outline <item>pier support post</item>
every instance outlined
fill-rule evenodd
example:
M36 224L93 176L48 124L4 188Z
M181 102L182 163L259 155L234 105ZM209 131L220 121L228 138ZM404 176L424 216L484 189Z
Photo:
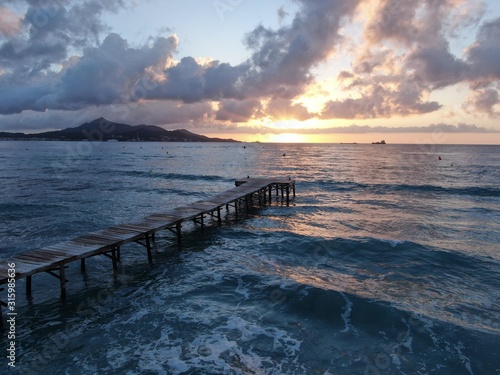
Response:
M84 272L86 271L86 265L85 258L82 258L81 261L81 271Z
M3 329L3 311L2 307L4 306L4 302L0 301L0 329ZM0 287L0 291L2 291L5 289L1 288Z
M32 276L27 276L26 279L26 294L27 298L31 298L32 294Z
M64 300L66 297L66 288L65 269L65 265L63 264L59 266L60 270L60 280L61 294L61 298Z
M286 190L286 202L287 206L289 206L290 194L290 187L291 186L287 185Z
M218 207L217 210L217 214L218 226L221 226L221 207Z
M148 258L148 262L151 263L152 263L152 254L151 249L150 236L146 234L146 239L145 237L147 252Z
M181 242L181 224L182 223L178 222L176 224L176 230L177 238L179 245Z
M3 307L8 307L7 303L4 302L0 300L0 330L3 329L4 325L3 318ZM4 289L5 288L0 288L0 292L2 292Z
M117 270L117 264L116 249L114 248L111 253L112 263L113 267L113 271L116 272Z

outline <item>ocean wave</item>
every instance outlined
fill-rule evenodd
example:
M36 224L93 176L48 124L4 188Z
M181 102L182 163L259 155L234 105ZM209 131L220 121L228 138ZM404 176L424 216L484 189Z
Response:
M342 192L368 191L377 194L386 194L389 192L402 192L425 193L434 193L440 195L460 195L486 197L500 197L500 189L496 187L488 186L447 187L435 185L386 184L370 184L351 181L319 180L311 184L327 191Z
M157 172L152 170L148 171L141 171L133 170L131 171L124 171L118 172L122 175L128 177L140 177L155 178L169 180L186 180L191 182L193 181L226 182L230 182L234 183L234 179L230 179L226 177L217 175L198 175L175 173L167 173Z

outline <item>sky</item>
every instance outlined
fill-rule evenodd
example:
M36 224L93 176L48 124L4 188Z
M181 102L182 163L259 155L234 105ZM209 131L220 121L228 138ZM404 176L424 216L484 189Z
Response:
M383 139L390 143L447 143L500 144L500 0L182 0L25 0L0 0L0 131L33 133L76 126L100 117L127 124L153 124L169 129L183 128L210 136L228 137L243 141L282 142L369 142Z

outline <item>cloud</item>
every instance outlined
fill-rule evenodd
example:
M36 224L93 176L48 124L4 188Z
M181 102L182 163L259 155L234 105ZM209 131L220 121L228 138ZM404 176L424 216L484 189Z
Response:
M495 107L500 104L500 96L498 90L490 88L491 89L476 90L468 99L464 104L465 110L475 113L479 112L486 113L493 118L500 118L500 110L496 110Z
M12 74L0 76L0 99L0 114L10 114L27 110L44 111L48 109L59 109L74 110L92 106L96 106L108 104L134 102L147 96L147 91L153 88L148 86L147 78L152 76L158 67L163 67L171 57L177 46L177 41L176 37L158 38L151 44L138 48L130 48L125 40L116 34L109 34L99 47L86 48L84 55L70 64L59 73L49 72L32 76L22 77L23 83L19 82L19 75Z
M7 37L10 37L19 33L21 29L22 25L22 16L5 7L0 7L0 33Z
M235 123L241 122L243 123L255 118L260 115L262 110L262 106L260 101L256 99L239 100L231 99L221 101L220 106L216 114L215 119L219 121L227 121Z
M465 110L471 110L475 113L484 113L493 118L500 118L500 108L498 108L500 101L500 46L499 42L500 38L500 17L482 25L478 33L477 40L470 46L466 52L466 56L471 68L468 77L472 93L464 104Z
M250 59L236 66L216 61L201 63L189 56L182 58L178 64L167 64L176 50L177 38L157 38L153 44L137 48L129 48L126 41L116 34L110 34L99 44L99 36L107 29L100 20L101 13L124 5L119 1L113 1L105 6L96 1L70 2L65 8L58 3L28 8L25 18L30 25L30 35L25 46L17 51L8 48L6 44L0 49L0 57L7 61L12 73L0 76L4 84L0 90L0 98L12 97L0 103L0 114L9 114L25 110L41 111L59 109L74 110L87 107L143 100L177 100L186 103L231 99L242 100L271 97L290 99L301 93L308 84L312 82L311 68L325 59L341 39L339 33L342 18L353 13L359 1L347 0L317 0L313 1L297 0L301 7L291 24L274 30L259 26L247 35L246 44L252 52ZM68 45L84 47L82 56L71 63L64 59L68 56ZM303 118L309 117L302 107L289 105L288 109ZM55 63L62 63L66 66L58 75L47 69ZM233 102L225 102L218 117L227 118L224 108ZM279 110L276 101L270 109L274 116ZM16 78L21 76L25 83L21 84Z
M73 111L61 110L53 110L45 112L27 111L2 117L2 131L39 132L43 130L58 128L74 127L101 117L117 122L131 124L151 124L174 128L185 127L189 125L196 126L211 121L215 115L212 105L208 102L188 104L183 104L172 102L164 102L150 101L141 103L127 104L114 104L109 106L85 108Z
M320 115L321 119L364 119L385 117L388 118L395 115L404 116L429 113L438 110L442 106L435 101L427 102L422 100L423 95L419 86L413 82L402 80L399 84L395 78L394 80L385 80L378 82L359 80L355 80L351 86L360 86L361 94L359 98L349 98L341 100L332 100L326 103Z
M292 98L302 93L307 85L314 80L310 70L326 58L342 39L339 33L342 18L352 14L360 0L317 0L313 1L297 0L301 7L290 25L284 26L276 30L259 26L246 35L245 44L252 53L249 59L236 66L215 61L202 65L192 57L185 57L176 65L165 70L163 79L159 83L158 88L150 92L150 98L177 100L192 102L204 100L238 99L270 97Z
M154 83L156 87L148 92L147 99L155 99L178 100L188 103L196 102L206 100L220 100L225 98L244 99L242 79L248 68L244 64L234 67L229 64L216 61L212 61L208 63L202 64L198 62L192 57L183 57L179 63L165 70L162 77Z
M469 70L468 64L452 55L448 49L448 45L439 46L423 47L416 50L408 56L406 63L407 67L415 70L415 78L421 80L432 90L446 87L464 81L468 74Z
M494 114L495 99L500 77L500 46L498 42L500 35L500 18L481 25L475 42L468 48L463 56L455 56L450 49L449 38L457 33L459 27L465 28L477 24L484 13L484 7L471 0L402 1L396 0L374 0L376 11L372 13L365 25L365 45L358 51L351 71L343 70L338 77L338 81L346 91L355 89L357 94L354 98L332 100L327 103L322 113L322 118L370 118L413 115L433 112L443 108L438 102L426 100L434 91L461 83L468 83L473 93L466 106L473 111ZM395 49L388 48L391 42Z
M174 36L167 38L158 38L150 45L146 45L140 48L130 48L126 41L116 34L109 34L98 48L90 48L86 50L84 56L63 72L60 82L60 88L58 94L49 100L46 106L51 108L64 109L74 107L80 108L84 106L109 104L119 102L133 102L144 98L151 89L148 84L155 85L151 81L155 71L167 64L177 47L177 40Z
M485 14L485 7L483 3L475 0L375 0L375 11L371 15L365 29L365 37L368 47L376 46L383 41L390 41L407 48L411 48L417 45L434 46L442 44L448 36L455 36L457 30L476 25Z
M278 98L272 98L267 104L265 110L265 114L273 120L295 119L301 121L303 121L314 117L314 115L309 112L306 107L300 104L295 104L288 99Z
M468 133L472 134L477 133L483 134L492 133L500 133L500 130L489 128L480 127L476 125L459 123L455 125L440 123L438 124L431 124L427 126L397 127L358 125L353 124L353 125L342 127L335 127L310 129L267 129L272 133L284 133L289 132L303 134L358 134L379 133L383 134L410 133Z
M101 19L104 12L116 11L125 5L123 0L112 0L104 2L93 0L81 1L71 0L63 1L28 1L27 8L20 25L14 32L4 33L5 40L0 46L0 62L2 66L12 70L16 74L36 74L48 69L53 64L58 64L64 61L71 50L98 44L101 36L108 29Z
M342 19L353 15L360 1L356 0L316 0L312 1L302 0L297 1L301 6L290 26L283 27L277 30L273 30L260 26L246 36L246 44L253 53L250 59L251 68L247 82L252 90L260 95L275 96L286 98L292 98L303 92L305 86L312 82L313 78L310 70L329 56L341 42L343 38L340 33Z

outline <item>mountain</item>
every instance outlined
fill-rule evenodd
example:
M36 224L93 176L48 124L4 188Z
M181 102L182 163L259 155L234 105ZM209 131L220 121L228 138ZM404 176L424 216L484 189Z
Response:
M45 132L34 134L14 133L0 132L0 139L23 139L46 140L55 140L78 141L84 140L97 141L107 141L111 140L122 141L152 141L175 142L238 142L232 139L212 138L202 135L196 134L184 129L169 131L157 126L143 124L134 126L126 124L112 122L101 117L100 118L73 128L67 128L62 130Z

